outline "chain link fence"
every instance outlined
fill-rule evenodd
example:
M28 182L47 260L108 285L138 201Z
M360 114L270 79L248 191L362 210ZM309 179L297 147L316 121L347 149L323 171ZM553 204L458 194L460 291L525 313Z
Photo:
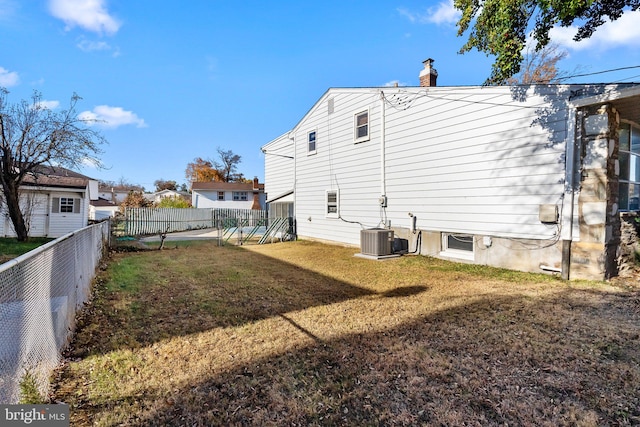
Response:
M69 343L75 324L76 313L90 297L91 283L100 261L108 246L109 232L109 222L102 222L66 235L0 266L0 404L18 403L20 396L19 382L27 372L34 378L41 393L46 396L49 384L49 377L61 360L61 351Z

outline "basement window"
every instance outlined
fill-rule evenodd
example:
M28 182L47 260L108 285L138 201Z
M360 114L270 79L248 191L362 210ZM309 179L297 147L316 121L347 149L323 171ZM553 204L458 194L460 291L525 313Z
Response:
M369 134L369 111L367 110L355 114L354 119L354 142L357 143L367 141L370 139Z
M442 233L442 250L440 254L442 256L470 260L474 260L474 240L472 235L447 233Z

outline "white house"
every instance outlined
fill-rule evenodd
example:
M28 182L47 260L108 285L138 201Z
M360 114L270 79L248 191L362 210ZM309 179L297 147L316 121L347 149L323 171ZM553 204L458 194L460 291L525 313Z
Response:
M142 187L130 186L121 186L123 185L116 186L100 185L99 190L98 197L101 199L111 201L117 205L120 205L126 198L128 194L132 191L143 191Z
M176 198L178 197L183 198L188 201L191 201L191 195L187 192L182 192L168 189L164 189L153 193L145 194L145 198L154 203L159 203L162 199L167 198Z
M426 60L419 87L330 88L289 132L264 145L267 202L271 212L292 212L299 237L358 246L374 235L384 240L391 229L395 237L394 250L527 271L561 272L564 278L606 278L617 274L621 212L638 210L640 184L640 84L437 87L433 60Z
M119 205L109 200L101 198L97 200L91 200L90 203L89 220L99 221L112 217L114 217L119 210Z
M258 183L258 178L254 178L253 182L245 183L221 182L196 182L192 183L192 206L195 208L220 208L243 209L265 209L266 198L264 192L264 184Z
M42 166L37 174L28 176L21 187L21 202L25 218L29 225L29 237L59 237L88 225L90 200L98 198L98 182L91 178L61 167ZM0 235L7 237L15 237L15 232L4 203L1 209L3 215L0 224Z

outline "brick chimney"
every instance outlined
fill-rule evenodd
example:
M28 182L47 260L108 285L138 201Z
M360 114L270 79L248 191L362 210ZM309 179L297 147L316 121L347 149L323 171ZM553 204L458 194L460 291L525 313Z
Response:
M438 74L436 70L432 66L434 60L430 58L423 61L424 69L419 73L420 85L422 87L436 87L436 81Z
M260 193L259 182L258 177L254 177L253 182L253 201L251 209L257 210L261 209L260 200Z

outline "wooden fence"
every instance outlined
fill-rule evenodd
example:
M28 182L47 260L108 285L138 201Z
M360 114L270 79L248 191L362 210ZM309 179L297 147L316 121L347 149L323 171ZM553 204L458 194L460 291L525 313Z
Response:
M236 221L254 221L267 219L267 211L263 210L215 208L189 208L126 208L124 215L124 225L115 228L118 233L129 236L136 236L158 234L168 232L175 232L208 228L217 228L219 224Z

